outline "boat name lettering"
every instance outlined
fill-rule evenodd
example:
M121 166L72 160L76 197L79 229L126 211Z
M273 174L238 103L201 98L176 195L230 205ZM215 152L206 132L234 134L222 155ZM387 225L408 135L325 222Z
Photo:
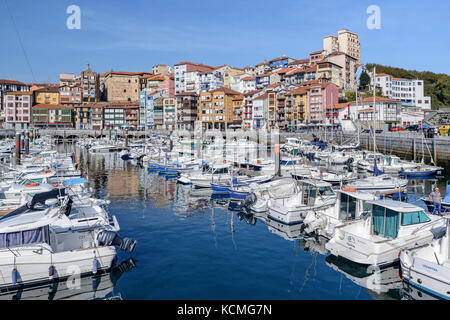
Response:
M438 270L436 268L428 266L424 264L422 266L427 269L433 270L433 271L437 272Z

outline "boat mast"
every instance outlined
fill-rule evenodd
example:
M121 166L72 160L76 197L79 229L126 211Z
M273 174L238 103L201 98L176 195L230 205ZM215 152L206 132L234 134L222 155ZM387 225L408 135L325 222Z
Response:
M375 112L376 103L375 92L375 80L376 72L376 68L374 65L373 72L373 140L374 154L375 156L376 148L376 129Z

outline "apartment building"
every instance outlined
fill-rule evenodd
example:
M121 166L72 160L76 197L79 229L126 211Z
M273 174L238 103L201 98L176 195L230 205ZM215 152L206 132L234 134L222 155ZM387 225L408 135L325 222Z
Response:
M8 92L25 92L30 91L30 86L21 82L14 80L12 80L0 79L0 122L1 124L4 120L4 107L5 109L4 100L4 94Z
M86 129L99 130L103 129L103 112L104 108L107 103L103 102L98 102L94 103L88 103L77 106L74 109L74 115L75 127L78 129Z
M100 99L100 82L99 80L100 76L97 72L92 71L89 64L87 64L86 69L81 72L80 77L80 84L82 88L83 97L83 101L88 102L98 102Z
M169 66L165 64L157 64L152 67L152 73L155 74L165 75L169 75L173 74L174 70L173 67Z
M317 63L317 78L326 82L331 82L335 84L340 88L343 89L344 85L342 81L342 67L339 65L330 61L322 60Z
M358 63L357 59L343 52L334 52L329 54L325 59L327 61L336 64L342 68L341 73L341 88L345 91L352 91L356 90L356 84L357 86L356 77L356 72Z
M356 33L351 32L346 29L342 29L338 31L338 36L327 36L323 38L323 49L329 53L338 52L342 52L352 57L359 63L361 62L361 57L359 37Z
M103 108L104 112L104 129L111 129L123 127L137 127L139 124L139 102L114 102L105 104Z
M382 74L376 74L375 81L376 87L381 88L383 96L385 96L391 99L401 100L405 105L411 106L415 106L419 107L423 109L431 109L431 97L427 96L424 96L424 81L417 79L408 79L396 78L388 74L380 73Z
M216 129L225 130L234 120L234 115L233 98L238 95L240 95L240 93L224 87L218 89L200 93L199 98L198 117L203 129Z
M163 113L163 99L169 96L161 89L157 90L153 90L146 88L140 92L139 105L139 116L140 114L139 122L139 126L143 127L147 126L152 128L156 125L162 125ZM158 123L155 123L155 103L156 99L159 99L157 103L157 113Z
M7 129L27 129L31 121L31 109L33 102L33 93L30 91L20 91L18 92L4 92L3 97L3 105L5 106L3 111L4 123L4 127Z
M82 87L79 85L61 85L59 88L59 104L67 106L75 107L82 104L83 95L82 94Z
M176 99L173 95L169 97L163 99L163 126L165 130L171 131L175 130L176 126Z
M339 91L338 86L333 83L328 82L315 84L307 87L306 86L308 94L308 123L326 123L326 108L328 105L337 104Z
M34 103L39 104L47 104L58 105L60 102L60 96L59 98L60 91L59 87L53 86L49 86L33 90L34 102Z
M198 113L198 95L194 92L182 92L176 96L176 128L178 129L193 130L195 127L195 122L197 121Z
M307 122L308 116L308 92L307 87L301 87L290 89L286 94L286 118L287 126L292 128L296 128L299 124Z
M32 107L32 122L35 127L73 127L73 112L74 108L70 106L65 105L43 104L37 104Z
M188 72L192 72L196 71L198 72L205 71L213 69L213 67L207 65L189 62L181 62L174 65L175 90L175 94L178 94L182 92L194 91L191 87L187 88L185 82L185 74Z

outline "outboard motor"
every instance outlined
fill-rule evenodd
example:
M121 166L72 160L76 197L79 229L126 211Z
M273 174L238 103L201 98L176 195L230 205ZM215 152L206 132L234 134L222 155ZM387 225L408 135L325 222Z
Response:
M133 240L129 238L121 238L116 232L103 230L105 231L100 232L97 238L99 245L111 246L111 245L123 251L132 252L133 252L137 244L136 240Z
M248 208L250 206L255 203L257 199L256 195L252 192L253 193L248 194L242 202L242 207Z

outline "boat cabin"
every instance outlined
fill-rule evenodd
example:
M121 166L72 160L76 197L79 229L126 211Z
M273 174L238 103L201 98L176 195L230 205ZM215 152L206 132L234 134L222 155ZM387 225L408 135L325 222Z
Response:
M422 208L408 203L390 200L377 200L375 201L369 202L372 214L371 221L371 234L387 238L396 239L399 235L410 234L411 227L416 228L420 225L431 221L431 220Z
M370 214L371 206L372 205L368 202L376 199L376 196L374 194L366 192L360 192L350 188L343 188L337 191L337 199L336 206L338 214L338 219L342 221L348 221L358 219L363 216Z
M332 188L332 184L322 181L316 181L307 179L305 180L298 180L299 185L302 195L301 204L307 206L314 206L316 202L316 199L323 198L331 198L336 197L336 193Z

